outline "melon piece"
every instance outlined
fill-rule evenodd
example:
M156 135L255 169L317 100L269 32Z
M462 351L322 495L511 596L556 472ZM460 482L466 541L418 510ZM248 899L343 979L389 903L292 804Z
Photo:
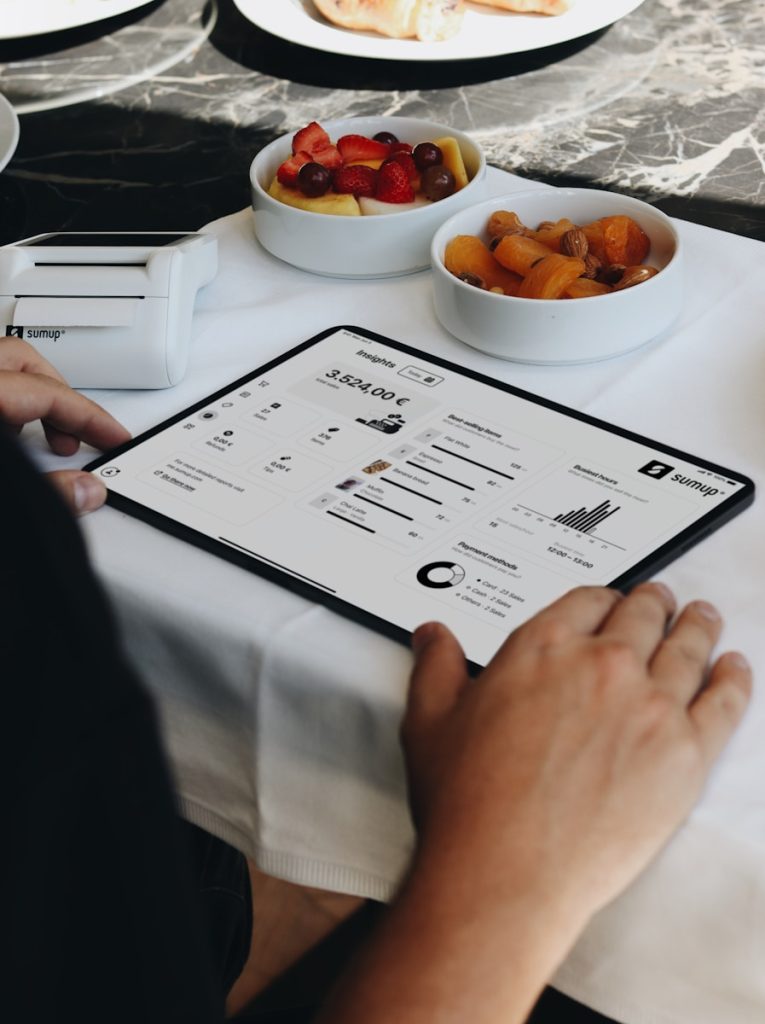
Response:
M360 216L361 212L358 202L352 194L340 194L330 191L321 196L311 198L306 196L299 190L282 185L275 177L268 191L271 197L287 205L310 212L343 216Z
M387 202L371 197L360 196L358 200L362 215L378 215L387 214L412 210L431 205L429 201L423 197L416 197L414 201L407 203L393 203Z
M452 137L444 137L435 140L435 144L441 149L443 157L443 165L453 174L456 185L455 192L467 186L469 180L459 145L456 139Z

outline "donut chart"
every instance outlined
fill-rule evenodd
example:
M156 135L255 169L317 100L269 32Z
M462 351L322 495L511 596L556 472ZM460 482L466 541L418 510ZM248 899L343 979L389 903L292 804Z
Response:
M465 579L465 570L457 563L450 561L436 561L425 565L418 570L416 578L421 585L433 589L442 589L454 587L460 584Z

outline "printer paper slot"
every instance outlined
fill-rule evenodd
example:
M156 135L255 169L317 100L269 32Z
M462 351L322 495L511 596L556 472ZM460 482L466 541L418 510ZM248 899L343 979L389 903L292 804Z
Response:
M26 296L18 299L12 318L13 326L129 327L134 324L140 298L123 298L47 296Z

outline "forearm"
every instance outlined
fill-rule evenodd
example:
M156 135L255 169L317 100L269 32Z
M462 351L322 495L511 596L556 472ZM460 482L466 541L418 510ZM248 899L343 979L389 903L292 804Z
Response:
M391 1024L455 1024L470 1020L472 1024L522 1024L542 989L574 941L585 921L558 905L546 894L534 890L525 878L514 876L513 865L508 864L499 884L491 884L482 870L467 871L457 856L449 853L419 856L410 877L378 929L334 991L315 1024Z

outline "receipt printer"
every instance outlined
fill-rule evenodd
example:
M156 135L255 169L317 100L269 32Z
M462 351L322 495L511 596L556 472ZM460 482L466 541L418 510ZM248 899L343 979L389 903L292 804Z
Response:
M0 334L25 339L53 364L73 388L163 388L176 384L183 376L187 365L192 313L197 290L214 279L217 269L217 240L213 235L191 232L66 233L42 234L0 248Z

